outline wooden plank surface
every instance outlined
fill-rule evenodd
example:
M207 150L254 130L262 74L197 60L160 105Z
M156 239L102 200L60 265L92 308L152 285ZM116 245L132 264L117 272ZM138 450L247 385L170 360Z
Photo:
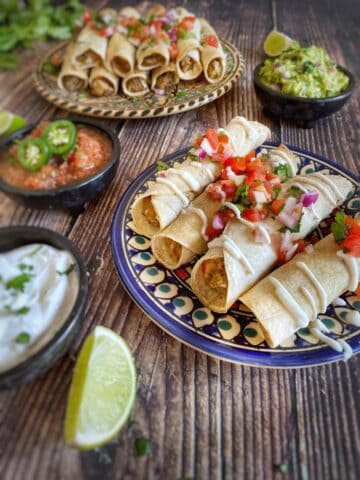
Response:
M0 225L28 224L46 226L68 236L80 247L89 265L91 273L89 302L82 328L68 355L43 377L18 389L0 393L0 478L5 480L42 479L146 479L174 480L186 477L194 479L279 479L283 476L275 471L274 465L284 463L290 472L284 478L304 480L323 479L355 480L360 477L359 378L359 359L355 357L348 362L302 370L264 370L227 364L193 351L162 332L133 304L119 282L111 257L109 229L116 202L130 182L147 166L160 157L190 143L192 138L209 126L223 125L238 113L268 124L273 133L273 138L315 151L339 162L354 172L359 171L359 98L355 95L342 111L315 126L313 130L302 130L289 123L264 117L252 86L252 69L262 58L262 40L275 23L278 29L303 42L322 45L341 63L359 75L356 35L358 31L355 2L328 0L314 1L263 0L221 1L202 0L185 2L188 9L209 19L221 35L236 44L244 55L247 63L246 74L234 89L215 102L198 110L167 118L124 122L108 121L107 125L118 129L122 149L121 164L113 183L99 200L88 205L85 212L76 218L65 212L30 211L0 194ZM75 357L84 338L97 323L107 326L122 334L135 354L139 377L139 387L133 420L116 441L94 452L80 453L63 446L62 427L67 393ZM26 52L21 70L0 75L0 96L2 106L22 114L30 121L36 122L59 112L32 90L31 69L48 47L44 44L34 51ZM152 456L136 458L133 441L139 436L150 438L152 446ZM93 2L97 7L105 2Z

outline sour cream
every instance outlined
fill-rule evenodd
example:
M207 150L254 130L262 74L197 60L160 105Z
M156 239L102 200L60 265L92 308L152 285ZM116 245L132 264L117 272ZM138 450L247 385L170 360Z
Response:
M27 359L47 343L62 326L73 308L79 289L79 277L77 272L75 258L67 251L62 251L45 244L31 244L0 254L0 372L6 371Z

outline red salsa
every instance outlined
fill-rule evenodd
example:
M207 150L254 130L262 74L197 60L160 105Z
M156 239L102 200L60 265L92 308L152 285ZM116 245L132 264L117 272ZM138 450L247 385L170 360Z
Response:
M53 123L43 122L27 135L26 139L18 144L14 143L0 158L0 177L7 183L16 187L38 190L54 188L73 184L95 173L105 166L111 157L112 147L110 140L98 130L84 126L75 126L76 134L70 151L59 144L62 135L67 133L61 122L70 124L70 122L58 121ZM38 163L26 164L27 159L22 156L25 147L32 154L31 148L37 148L36 144L31 143L35 138L45 142L49 147L46 160L38 155L36 159ZM55 123L60 123L57 133L52 127ZM37 154L43 153L35 150ZM50 144L53 139L53 145ZM56 134L60 132L60 136Z

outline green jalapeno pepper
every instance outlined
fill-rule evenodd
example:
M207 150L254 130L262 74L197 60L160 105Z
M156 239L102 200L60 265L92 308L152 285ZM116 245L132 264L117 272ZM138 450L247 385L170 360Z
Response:
M25 139L19 142L18 147L18 157L19 161L23 168L29 171L35 172L40 170L43 165L47 164L50 158L50 151L48 146L44 140L40 138L36 137L36 138Z
M49 147L52 153L58 155L63 156L69 153L74 147L76 142L76 138L77 130L75 124L68 120L58 120L49 124L45 129L42 135Z

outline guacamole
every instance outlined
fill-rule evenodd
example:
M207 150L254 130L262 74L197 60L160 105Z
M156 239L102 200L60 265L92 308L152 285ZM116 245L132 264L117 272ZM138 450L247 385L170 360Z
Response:
M347 75L337 68L336 64L321 47L311 46L303 48L297 43L291 47L291 48L275 58L268 58L264 63L259 72L260 79L265 85L285 94L307 98L321 98L334 96L340 93L348 87L349 83L349 79Z

